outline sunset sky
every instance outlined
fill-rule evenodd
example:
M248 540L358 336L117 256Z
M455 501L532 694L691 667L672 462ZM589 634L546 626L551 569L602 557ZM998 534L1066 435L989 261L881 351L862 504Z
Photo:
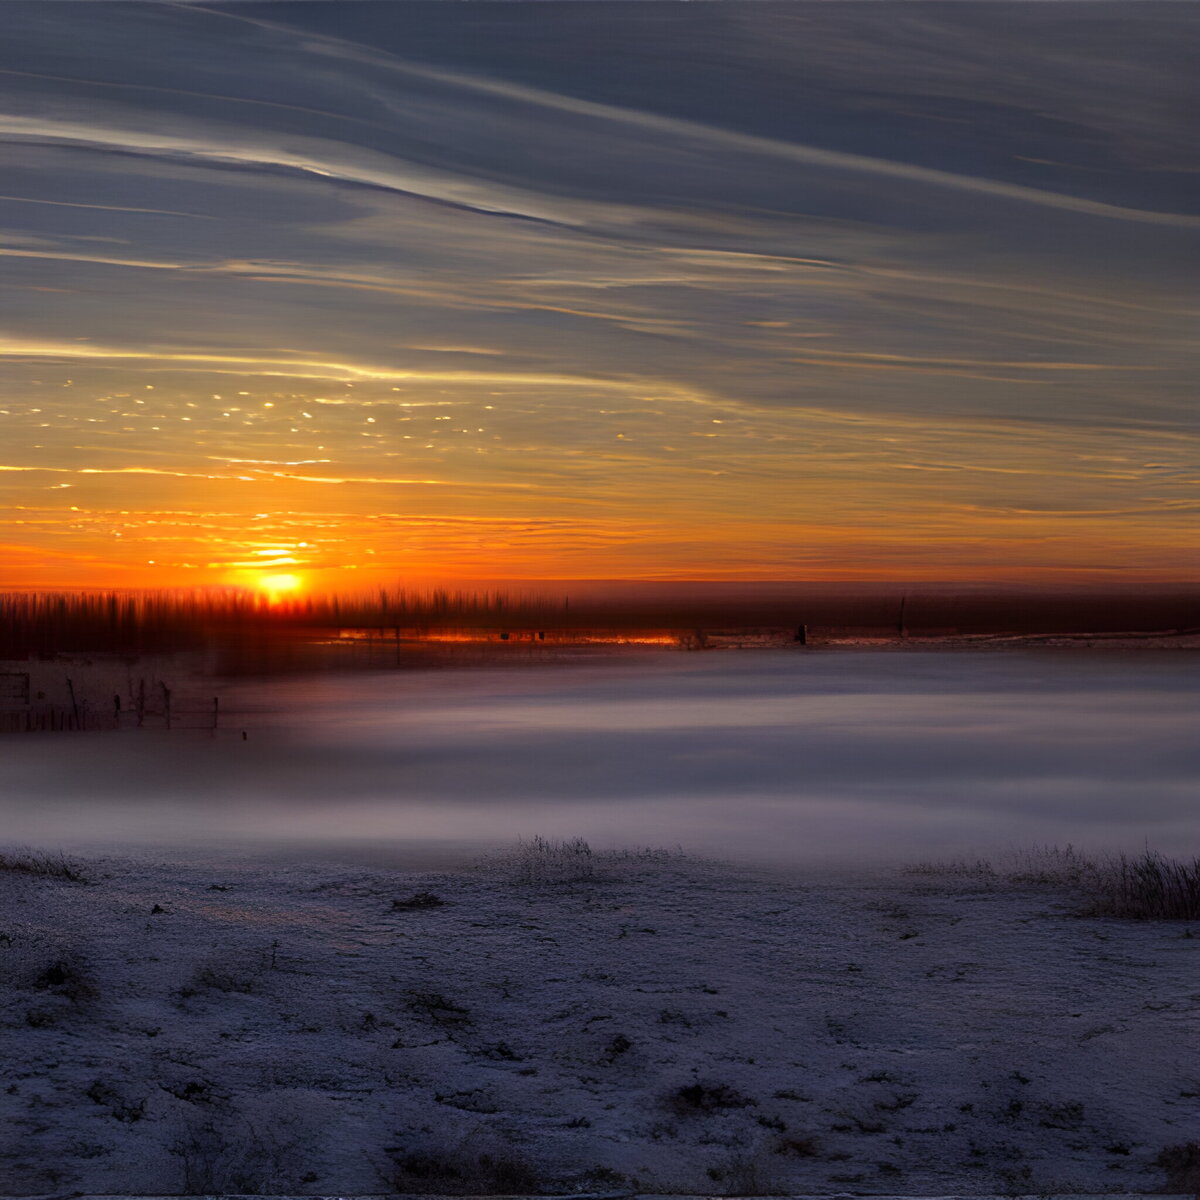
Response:
M1194 100L1200 12L1193 4L1053 3L316 3L4 3L0 69L0 586L198 586L286 572L322 589L364 582L540 578L970 580L1197 580L1197 249L1200 242L1200 156Z

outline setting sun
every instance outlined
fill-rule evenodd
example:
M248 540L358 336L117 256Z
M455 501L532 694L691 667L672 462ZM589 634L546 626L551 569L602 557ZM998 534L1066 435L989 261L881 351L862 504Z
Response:
M300 588L301 582L300 577L294 574L273 574L260 577L257 582L257 586L273 600L283 595L295 592Z

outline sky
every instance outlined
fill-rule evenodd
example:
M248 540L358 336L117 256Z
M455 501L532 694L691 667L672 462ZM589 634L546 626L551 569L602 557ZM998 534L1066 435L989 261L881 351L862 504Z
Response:
M1200 579L1197 530L1196 271L1200 224L1195 72L1200 13L1194 5L1122 3L675 3L550 0L539 3L10 3L0 70L0 587L143 587L242 583L284 571L314 588L489 579L1164 581Z

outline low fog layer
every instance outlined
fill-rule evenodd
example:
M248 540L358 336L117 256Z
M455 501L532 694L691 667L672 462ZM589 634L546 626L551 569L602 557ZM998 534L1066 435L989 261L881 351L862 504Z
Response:
M5 841L77 849L106 845L301 847L305 851L466 854L522 835L585 836L597 845L680 845L688 851L773 863L874 862L991 852L1033 843L1070 842L1090 850L1200 852L1200 834L1193 807L1200 752L1195 736L1200 697L1193 664L1186 654L1045 652L964 654L855 652L668 654L528 668L338 675L238 687L224 700L227 726L215 737L192 731L7 736L0 761Z

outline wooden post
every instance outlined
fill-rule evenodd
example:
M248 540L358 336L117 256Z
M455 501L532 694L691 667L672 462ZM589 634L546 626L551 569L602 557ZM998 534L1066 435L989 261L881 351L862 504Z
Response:
M66 680L70 696L73 716L77 726L79 721L79 709L76 698L73 682L69 676Z
M160 681L160 687L162 691L164 700L164 712L166 729L170 730L172 726L171 715L171 693L165 682Z
M214 732L217 730L219 722L219 697L213 697L212 720L212 729Z

